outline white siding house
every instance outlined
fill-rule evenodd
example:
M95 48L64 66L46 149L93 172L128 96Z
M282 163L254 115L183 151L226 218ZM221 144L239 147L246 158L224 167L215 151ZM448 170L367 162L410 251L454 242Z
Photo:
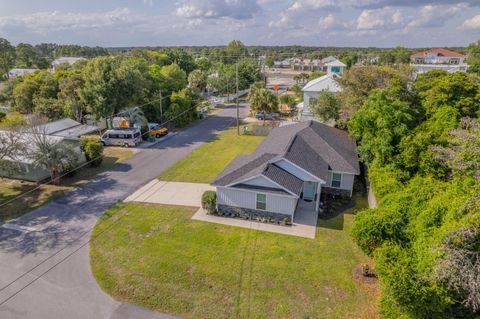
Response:
M229 215L238 215L245 218L257 218L272 220L279 222L286 219L293 221L298 207L305 207L304 202L308 203L312 214L316 214L320 204L321 195L326 196L330 195L352 196L355 175L360 173L359 164L354 141L350 140L345 132L315 121L307 121L275 128L259 147L254 154L237 157L216 179L212 185L216 187L217 193L217 210Z
M411 66L415 69L418 74L424 73L434 69L439 70L443 70L451 73L460 71L464 72L468 70L468 66L465 62L466 56L457 52L441 48L435 48L429 50L418 52L410 56L411 62Z
M304 99L303 104L300 105L301 109L300 108L301 115L300 117L301 121L306 121L314 119L314 117L310 109L310 103L312 99L317 98L322 91L335 92L339 92L341 89L336 79L337 75L333 73L328 74L308 82L302 90L304 93Z
M278 194L269 193L265 191L256 190L233 189L231 188L217 187L217 204L249 209L256 210L258 209L256 205L256 194L266 194L266 206L264 210L274 212L281 214L289 215L293 218L298 199L292 195Z

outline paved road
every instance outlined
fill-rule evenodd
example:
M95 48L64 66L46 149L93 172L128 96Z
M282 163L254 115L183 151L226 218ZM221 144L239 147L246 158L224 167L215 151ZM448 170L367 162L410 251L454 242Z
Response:
M152 312L134 305L120 304L102 291L91 274L89 259L89 244L90 231L104 211L116 203L122 200L155 177L167 168L234 122L236 110L228 108L181 132L174 137L156 145L149 149L142 149L134 156L125 162L117 165L110 171L102 174L78 189L12 222L23 227L24 231L0 228L0 305L0 319L20 318L50 319L55 318L81 319L168 318L172 317ZM247 113L244 105L241 109L242 116Z

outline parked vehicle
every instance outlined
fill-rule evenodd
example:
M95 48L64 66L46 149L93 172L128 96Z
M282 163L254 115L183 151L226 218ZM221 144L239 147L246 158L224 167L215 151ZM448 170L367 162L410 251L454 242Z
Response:
M101 141L103 145L108 146L116 146L133 147L141 143L142 141L140 130L137 128L128 128L126 129L115 129L107 130L101 137Z
M261 111L261 112L256 113L255 117L259 120L276 120L279 118L279 114L278 113L268 112Z
M150 136L154 136L157 138L159 138L168 134L168 129L164 127L161 127L160 124L156 123L148 123L149 133Z

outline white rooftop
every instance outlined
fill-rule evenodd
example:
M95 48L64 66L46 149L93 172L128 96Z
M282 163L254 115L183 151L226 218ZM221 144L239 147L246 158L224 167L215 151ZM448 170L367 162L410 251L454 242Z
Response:
M342 62L336 59L335 60L327 63L325 63L325 66L342 67L347 67L345 66L347 65Z
M33 73L37 71L38 71L38 69L32 68L12 68L8 73L9 77L24 76L24 75Z
M67 64L72 65L77 62L82 60L86 60L85 58L81 57L59 57L52 62L52 65L56 66L62 64Z
M308 82L302 90L302 91L307 92L317 92L326 91L335 92L339 92L341 89L338 83L334 78L338 76L334 74L328 74Z
M65 119L59 120L45 124L44 124L39 127L39 131L49 135L59 136L67 138L77 138L84 135L100 131L99 127L95 126L88 125L84 125L72 119L67 118Z
M6 159L28 164L29 163L34 163L30 155L37 149L36 144L33 142L38 134L30 133L14 133L0 130L0 135L11 136L6 134L14 134L20 137L18 138L23 144L28 145L27 153L21 153L17 154L15 160L7 157ZM64 140L64 137L57 136L45 135L44 138L51 143L58 143Z

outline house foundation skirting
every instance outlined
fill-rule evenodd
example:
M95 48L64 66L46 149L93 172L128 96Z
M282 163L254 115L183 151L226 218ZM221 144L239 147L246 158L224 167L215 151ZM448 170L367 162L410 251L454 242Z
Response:
M292 221L292 216L290 215L271 212L246 208L223 205L218 204L217 207L218 212L222 215L239 218L257 220L257 221L274 223L279 224L284 224L286 220L289 225Z
M321 188L322 193L339 196L351 197L351 191L349 190L339 189L335 188L325 187L322 186L322 190Z

